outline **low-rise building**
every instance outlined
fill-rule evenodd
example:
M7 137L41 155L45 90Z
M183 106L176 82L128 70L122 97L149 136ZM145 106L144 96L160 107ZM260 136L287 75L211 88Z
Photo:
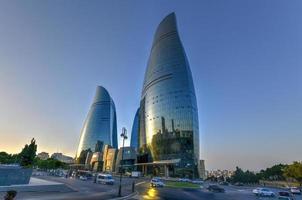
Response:
M204 160L200 160L198 164L199 177L203 179L206 179L206 174L205 165L205 161Z
M118 150L114 148L104 148L103 163L103 171L106 172L114 172L115 170L117 154ZM109 147L108 144L107 146Z
M49 157L49 153L45 152L41 152L39 153L38 153L37 157L41 159L42 160L47 160Z
M67 156L61 153L53 153L51 156L51 158L55 159L68 164L73 164L74 162L74 158L73 158L69 156Z
M116 168L115 171L117 172L121 171L120 170L121 165L123 165L123 169L126 171L130 171L134 170L135 164L137 161L137 156L136 151L134 147L121 147L118 151L115 168ZM123 154L123 160L122 157L122 152Z

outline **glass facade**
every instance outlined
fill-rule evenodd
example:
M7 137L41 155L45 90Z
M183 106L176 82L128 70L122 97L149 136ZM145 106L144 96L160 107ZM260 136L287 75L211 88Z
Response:
M113 101L108 92L104 87L98 86L96 90L96 94L92 105L90 109L87 117L82 128L80 140L77 153L77 157L81 155L81 153L89 151L97 151L103 148L101 147L106 144L110 145L115 148L117 148L117 127L115 106Z
M130 146L136 149L138 149L138 140L139 124L139 109L137 109L134 119L131 133L131 137Z
M139 142L140 152L149 152L152 161L163 160L167 160L180 158L181 162L175 168L176 173L186 171L196 172L199 158L199 141L198 118L197 106L194 86L188 61L178 33L175 14L173 13L164 18L159 25L155 34L146 70L141 98L139 118Z

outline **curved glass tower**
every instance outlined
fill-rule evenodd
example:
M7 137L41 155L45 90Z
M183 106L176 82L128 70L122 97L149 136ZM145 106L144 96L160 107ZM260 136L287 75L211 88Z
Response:
M116 112L114 103L108 92L104 87L98 86L96 90L96 94L95 95L94 100L90 109L87 117L82 128L80 140L77 152L77 156L80 156L82 151L86 151L90 149L90 151L95 151L96 146L100 146L100 143L110 145L117 149L117 131Z
M137 109L134 119L131 133L131 137L130 146L136 149L138 148L138 140L139 124L139 109Z
M171 13L161 21L157 29L154 38L146 70L141 98L140 109L139 142L140 152L150 152L152 161L178 159L182 160L176 165L175 172L181 174L196 173L197 165L199 158L199 144L198 113L194 87L191 73L188 61L178 33L175 14Z

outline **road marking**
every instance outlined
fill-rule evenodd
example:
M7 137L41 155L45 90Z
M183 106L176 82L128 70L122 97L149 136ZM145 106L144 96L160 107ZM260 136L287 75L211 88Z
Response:
M146 182L144 181L134 184L137 186L138 185L140 185Z

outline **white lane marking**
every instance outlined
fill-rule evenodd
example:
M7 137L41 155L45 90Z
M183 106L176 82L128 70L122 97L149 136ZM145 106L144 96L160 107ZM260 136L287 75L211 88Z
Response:
M142 184L146 182L144 181L140 182L135 184L136 186Z

